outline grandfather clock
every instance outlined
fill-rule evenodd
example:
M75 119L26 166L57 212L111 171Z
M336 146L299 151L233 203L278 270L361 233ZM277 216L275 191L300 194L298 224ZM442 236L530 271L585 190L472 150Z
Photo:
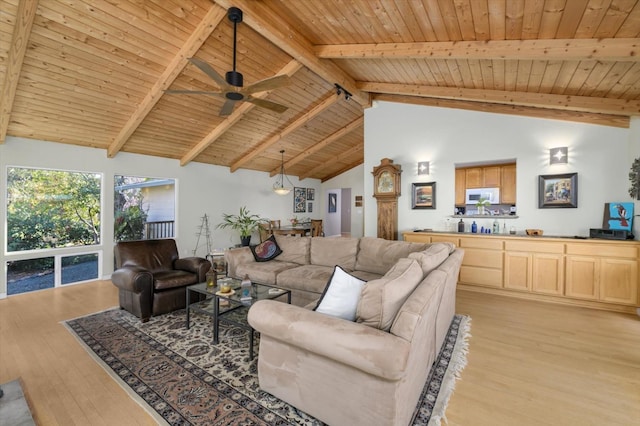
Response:
M373 195L377 200L377 237L389 240L397 240L398 236L397 224L398 220L397 200L401 193L401 180L400 175L402 172L400 165L393 164L393 160L387 158L383 158L379 166L375 166L372 173L374 177L374 191Z

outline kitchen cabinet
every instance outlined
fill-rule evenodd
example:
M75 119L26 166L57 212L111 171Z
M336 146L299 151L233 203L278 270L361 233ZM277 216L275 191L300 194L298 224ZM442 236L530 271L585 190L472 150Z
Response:
M564 244L543 241L505 241L505 277L504 288L546 294L563 295L564 274L563 256Z
M465 174L466 188L480 188L484 187L483 169L479 167L475 167L473 168L469 168L465 169Z
M466 173L465 169L455 169L455 206L464 206L466 203Z
M640 307L639 280L640 274L640 241L628 241L547 237L515 236L500 234L483 235L479 234L439 232L408 232L403 235L407 241L420 242L448 241L465 250L458 281L459 289L537 300L636 314L636 309Z
M571 244L567 248L567 288L566 295L570 297L607 302L627 304L637 303L638 297L638 247L611 247L596 245L589 247L584 247L579 245Z
M516 204L516 164L511 164L509 165L505 165L501 167L501 173L500 196L502 204Z
M490 166L482 168L483 172L483 187L492 188L501 187L501 166Z
M503 260L503 241L496 239L489 239L470 236L471 237L460 237L458 246L465 250L459 278L461 283L474 283L485 286L492 287L501 288L503 280L502 276Z

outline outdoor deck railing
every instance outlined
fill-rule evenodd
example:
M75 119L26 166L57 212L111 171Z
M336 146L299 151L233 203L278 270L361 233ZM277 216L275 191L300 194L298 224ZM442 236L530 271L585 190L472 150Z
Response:
M174 221L158 221L154 222L145 222L145 238L147 239L166 238L170 238L174 237Z

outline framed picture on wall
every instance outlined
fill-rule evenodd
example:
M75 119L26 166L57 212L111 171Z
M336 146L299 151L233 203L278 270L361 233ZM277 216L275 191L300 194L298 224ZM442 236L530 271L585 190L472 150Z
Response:
M294 187L293 208L294 213L306 213L306 202L307 192L306 188L302 188Z
M539 200L539 208L577 208L577 199L578 192L577 173L565 173L567 174L543 175L539 175L539 183L538 181L539 192L538 196Z
M328 213L336 213L337 211L337 194L335 193L329 193L328 196Z
M436 182L429 182L425 183L412 183L412 209L435 209L435 201Z
M313 212L313 204L312 202L308 202L308 212L311 213Z
M314 201L315 195L315 189L313 188L308 188L307 191L307 200L310 201Z

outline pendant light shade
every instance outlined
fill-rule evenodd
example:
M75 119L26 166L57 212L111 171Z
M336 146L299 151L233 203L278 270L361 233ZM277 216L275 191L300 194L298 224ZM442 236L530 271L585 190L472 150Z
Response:
M293 185L288 178L284 173L284 150L281 150L281 164L280 173L273 185L273 190L276 194L281 195L288 195L293 188ZM289 185L285 187L285 178Z

